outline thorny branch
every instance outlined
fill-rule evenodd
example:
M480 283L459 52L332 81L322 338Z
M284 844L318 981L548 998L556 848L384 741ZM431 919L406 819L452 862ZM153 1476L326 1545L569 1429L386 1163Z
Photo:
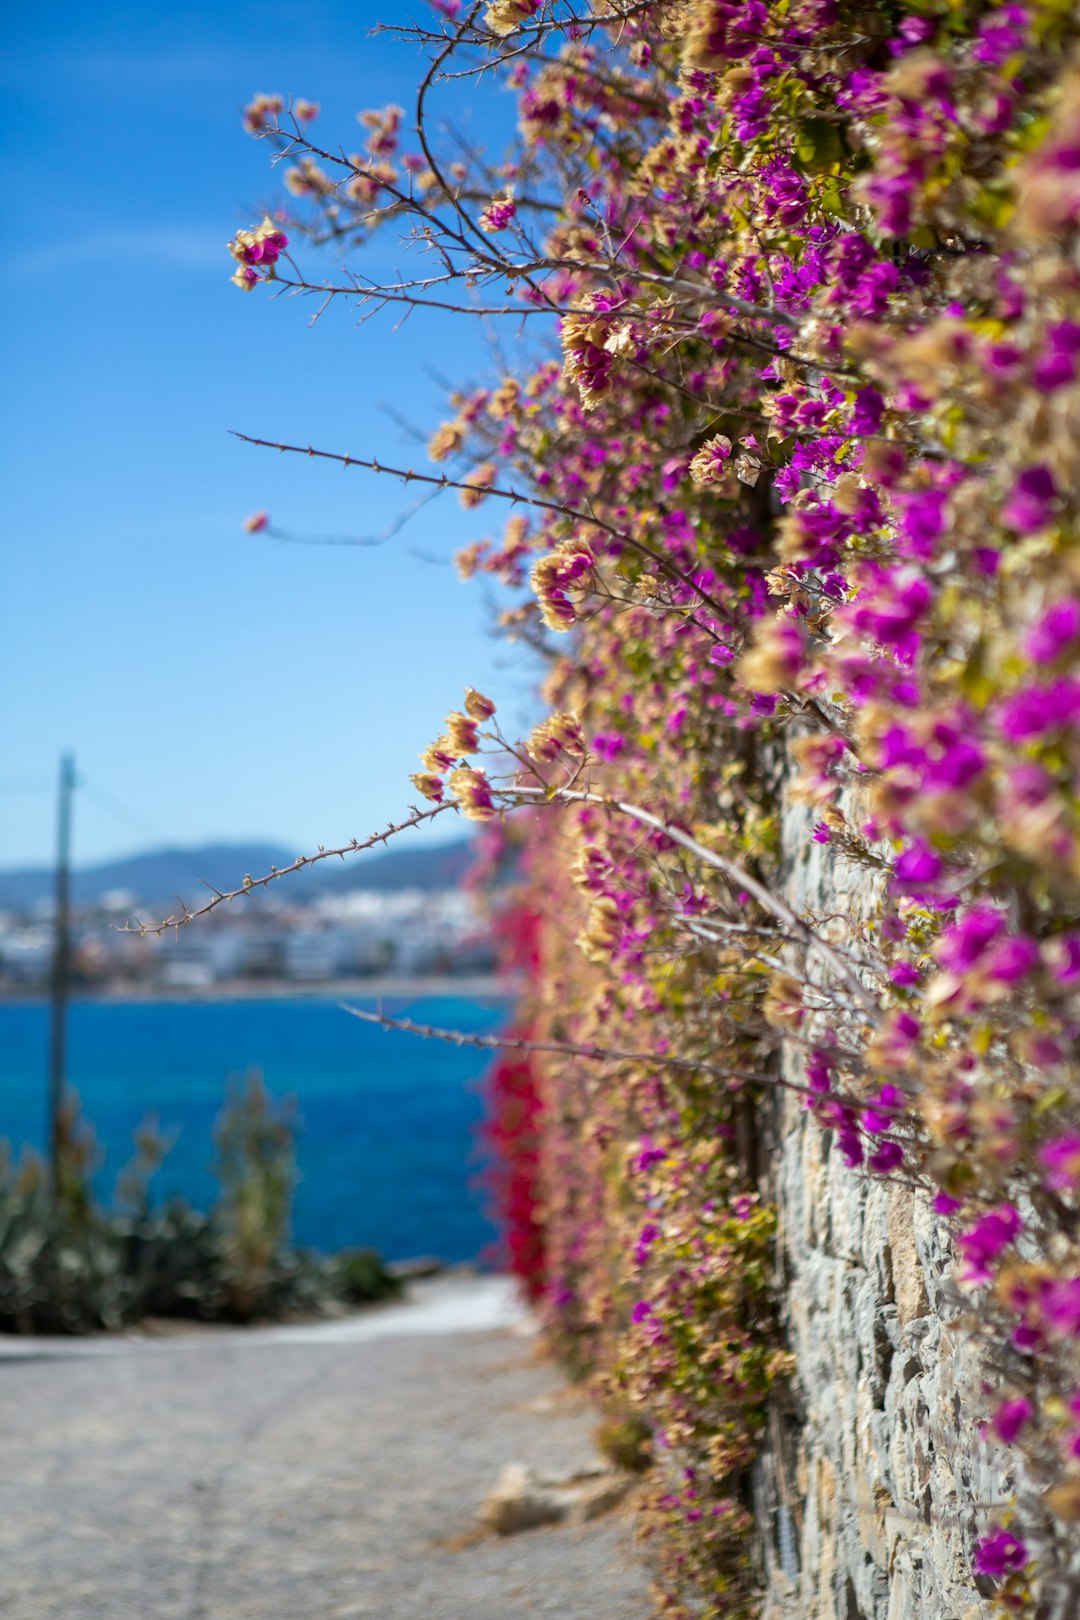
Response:
M423 810L414 809L402 822L389 824L386 829L363 839L354 839L341 846L330 849L320 847L315 854L299 856L292 864L281 868L273 867L269 872L257 878L246 877L239 887L231 891L220 891L204 881L204 886L211 890L214 898L194 910L188 907L156 924L147 924L136 921L118 930L145 936L160 935L206 915L221 905L265 887L276 880L331 858L343 858L349 854L358 853L389 841L396 834L429 821L455 806L450 803L442 803Z
M355 1018L391 1031L397 1031L462 1047L466 1046L489 1051L508 1050L583 1058L591 1061L636 1064L678 1072L707 1075L730 1082L733 1086L758 1085L775 1087L810 1098L817 1096L808 1086L792 1081L775 1071L751 1071L721 1066L706 1061L608 1046L557 1041L540 1041L513 1035L485 1035L445 1028L361 1008L342 1002L338 1008ZM839 1100L847 1100L843 1093L834 1091L831 1095ZM890 1108L883 1110L900 1116L902 1109Z
M251 445L338 463L346 468L355 467L398 478L406 483L421 483L441 489L455 489L555 513L600 530L651 561L665 574L685 587L729 629L735 629L734 622L720 603L687 572L637 538L593 513L516 489L491 484L478 491L476 487L443 474L430 474L387 466L376 459L323 451L310 446L297 446L255 437L235 430L230 430L240 440Z
M534 802L586 803L617 812L668 837L703 864L720 871L790 929L836 973L874 1021L880 1014L880 1003L842 956L791 907L743 868L704 845L676 825L639 806L584 789L520 785L492 790L503 811ZM277 879L327 859L358 853L390 839L398 833L431 820L457 805L450 799L425 810L413 810L406 819L366 838L332 849L320 849L315 855L301 856L289 866L275 869L256 879L248 877L236 890L225 892L213 890L213 898L201 907L185 910L155 924L132 923L122 931L154 936L191 922L224 904L264 887Z

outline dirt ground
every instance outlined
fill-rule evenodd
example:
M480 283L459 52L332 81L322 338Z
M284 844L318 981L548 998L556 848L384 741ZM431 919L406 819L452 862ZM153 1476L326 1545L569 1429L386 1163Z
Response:
M0 1573L0 1615L16 1620L396 1620L648 1620L653 1610L626 1506L587 1526L538 1529L503 1538L475 1535L479 1508L503 1465L514 1460L561 1477L595 1463L590 1407L542 1361L503 1279L449 1279L415 1286L407 1303L320 1325L83 1340L6 1340L0 1347Z

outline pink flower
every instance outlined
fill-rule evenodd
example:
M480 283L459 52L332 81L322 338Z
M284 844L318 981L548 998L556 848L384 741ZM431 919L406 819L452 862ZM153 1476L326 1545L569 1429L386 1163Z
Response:
M657 1148L649 1135L641 1138L641 1152L634 1158L633 1167L637 1173L646 1173L653 1165L664 1161L667 1155L665 1149Z
M992 1279L990 1264L1015 1238L1023 1226L1017 1209L1009 1205L1001 1205L980 1218L970 1230L957 1236L957 1244L967 1262L963 1280L977 1284L985 1284Z
M1004 736L1011 742L1022 742L1074 723L1080 716L1080 681L1064 677L1045 684L1035 685L1022 689L1000 704L997 715L998 724Z
M854 630L881 645L890 647L901 662L910 663L918 649L919 639L914 627L933 600L932 588L924 576L911 569L888 569L874 564L855 604L843 611L844 617Z
M596 733L592 740L593 750L597 757L608 762L613 761L623 750L625 746L625 739L617 734L605 733Z
M895 1169L903 1162L904 1154L901 1144L891 1141L882 1142L868 1160L868 1169L881 1174L886 1174Z
M934 555L936 543L945 530L947 494L944 490L931 489L912 494L903 494L896 497L902 512L898 527L903 554L920 561L930 560Z
M1053 1282L1047 1285L1040 1302L1047 1323L1061 1336L1080 1337L1080 1276L1062 1282Z
M894 871L895 886L904 890L935 883L942 874L943 862L924 842L917 841L901 854L897 861Z
M480 216L479 223L482 230L489 233L501 232L512 222L516 215L516 204L510 195L494 198Z
M992 1428L999 1438L1007 1444L1011 1444L1024 1426L1034 1414L1034 1408L1031 1402L1022 1397L1017 1399L1003 1401L995 1411L992 1421Z
M1058 936L1053 942L1054 952L1054 976L1060 982L1068 985L1073 984L1080 978L1080 934L1070 933Z
M941 966L955 972L965 973L980 960L989 945L1002 931L1005 925L1003 917L991 908L981 906L972 908L945 933L937 946L936 954Z
M1006 525L1021 534L1032 534L1047 526L1050 520L1057 495L1057 491L1052 475L1046 466L1040 464L1024 470L1018 477L1002 509L1002 519Z
M854 1168L861 1164L864 1156L862 1142L853 1126L840 1129L838 1136L838 1144L842 1155L850 1168Z
M898 31L901 38L909 45L921 43L931 37L934 31L934 23L928 18L908 16L901 23Z
M1070 598L1060 601L1049 608L1028 633L1023 642L1023 652L1037 664L1049 663L1056 658L1080 637L1080 602Z
M1070 320L1050 325L1046 332L1047 346L1037 357L1032 369L1032 380L1039 391L1052 391L1071 382L1076 374L1077 355L1080 351L1080 326Z
M884 413L884 401L880 392L872 387L866 387L856 394L850 421L851 431L858 435L876 434L881 425Z
M807 1065L806 1072L807 1083L810 1090L819 1095L826 1095L832 1090L832 1076L830 1067L821 1054L815 1052L811 1062Z
M990 1534L981 1539L977 1545L972 1564L975 1573L999 1578L1012 1570L1022 1568L1027 1560L1027 1550L1024 1542L996 1525Z
M887 1130L895 1121L897 1114L903 1110L906 1102L905 1094L897 1087L889 1083L883 1083L878 1089L877 1093L869 1099L869 1106L864 1109L862 1117L865 1128L875 1134L880 1134Z
M1039 965L1039 952L1035 941L1024 935L1018 935L1000 941L993 949L985 966L985 970L990 978L1005 983L1012 983L1034 970Z
M638 1266L644 1266L648 1258L648 1248L660 1235L660 1228L653 1223L648 1223L642 1229L635 1246L634 1253L635 1260Z
M1039 1152L1039 1157L1047 1169L1046 1184L1053 1189L1067 1191L1080 1188L1080 1133L1072 1131L1043 1145Z

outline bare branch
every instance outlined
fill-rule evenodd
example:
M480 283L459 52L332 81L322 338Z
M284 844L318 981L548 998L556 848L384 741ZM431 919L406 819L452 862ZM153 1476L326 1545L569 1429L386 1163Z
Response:
M880 1002L834 948L825 940L784 900L773 893L743 868L694 839L681 829L639 806L585 790L531 788L521 785L512 791L529 799L545 798L563 802L588 803L617 811L664 834L705 864L719 870L753 897L761 905L798 934L805 944L813 948L849 988L853 995L875 1022L881 1016Z
M491 1051L507 1050L577 1057L600 1062L632 1063L681 1072L706 1074L740 1085L768 1085L802 1094L816 1096L809 1088L771 1071L749 1071L726 1067L694 1059L671 1057L661 1054L602 1046L596 1043L582 1045L568 1042L540 1041L513 1035L482 1035L434 1026L408 1019L365 1010L346 1003L339 1003L339 1009L367 1023L429 1039Z
M406 819L364 839L354 839L342 846L330 849L320 848L315 854L299 856L292 864L282 868L273 867L269 873L254 879L248 876L238 888L224 892L211 888L214 898L201 907L191 909L181 901L182 911L156 924L132 923L121 927L118 931L146 936L157 935L190 923L216 909L219 905L252 893L283 877L334 857L342 858L388 842L390 838L409 828L418 826L451 809L458 809L454 803L447 801L422 811L414 809Z
M433 489L404 510L381 532L370 536L316 536L300 535L281 530L271 525L257 532L262 536L280 543L309 546L370 548L381 546L399 534L416 514L438 497L439 491Z
M483 488L481 496L505 500L515 505L525 505L569 518L609 534L621 544L648 558L667 576L683 585L729 629L739 628L723 606L688 573L636 537L601 518L595 513L521 491L492 484ZM467 490L474 494L478 493L475 487L462 480L387 466L376 460L262 439L236 430L229 430L241 441L259 447L331 461L347 467L351 466L398 478L407 483L421 483L441 489Z

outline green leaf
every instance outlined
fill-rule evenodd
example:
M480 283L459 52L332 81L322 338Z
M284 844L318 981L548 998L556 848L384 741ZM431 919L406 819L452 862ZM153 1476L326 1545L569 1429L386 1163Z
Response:
M822 118L807 118L800 124L795 140L795 153L800 166L810 173L824 173L831 169L843 159L844 143L840 126L830 120Z

